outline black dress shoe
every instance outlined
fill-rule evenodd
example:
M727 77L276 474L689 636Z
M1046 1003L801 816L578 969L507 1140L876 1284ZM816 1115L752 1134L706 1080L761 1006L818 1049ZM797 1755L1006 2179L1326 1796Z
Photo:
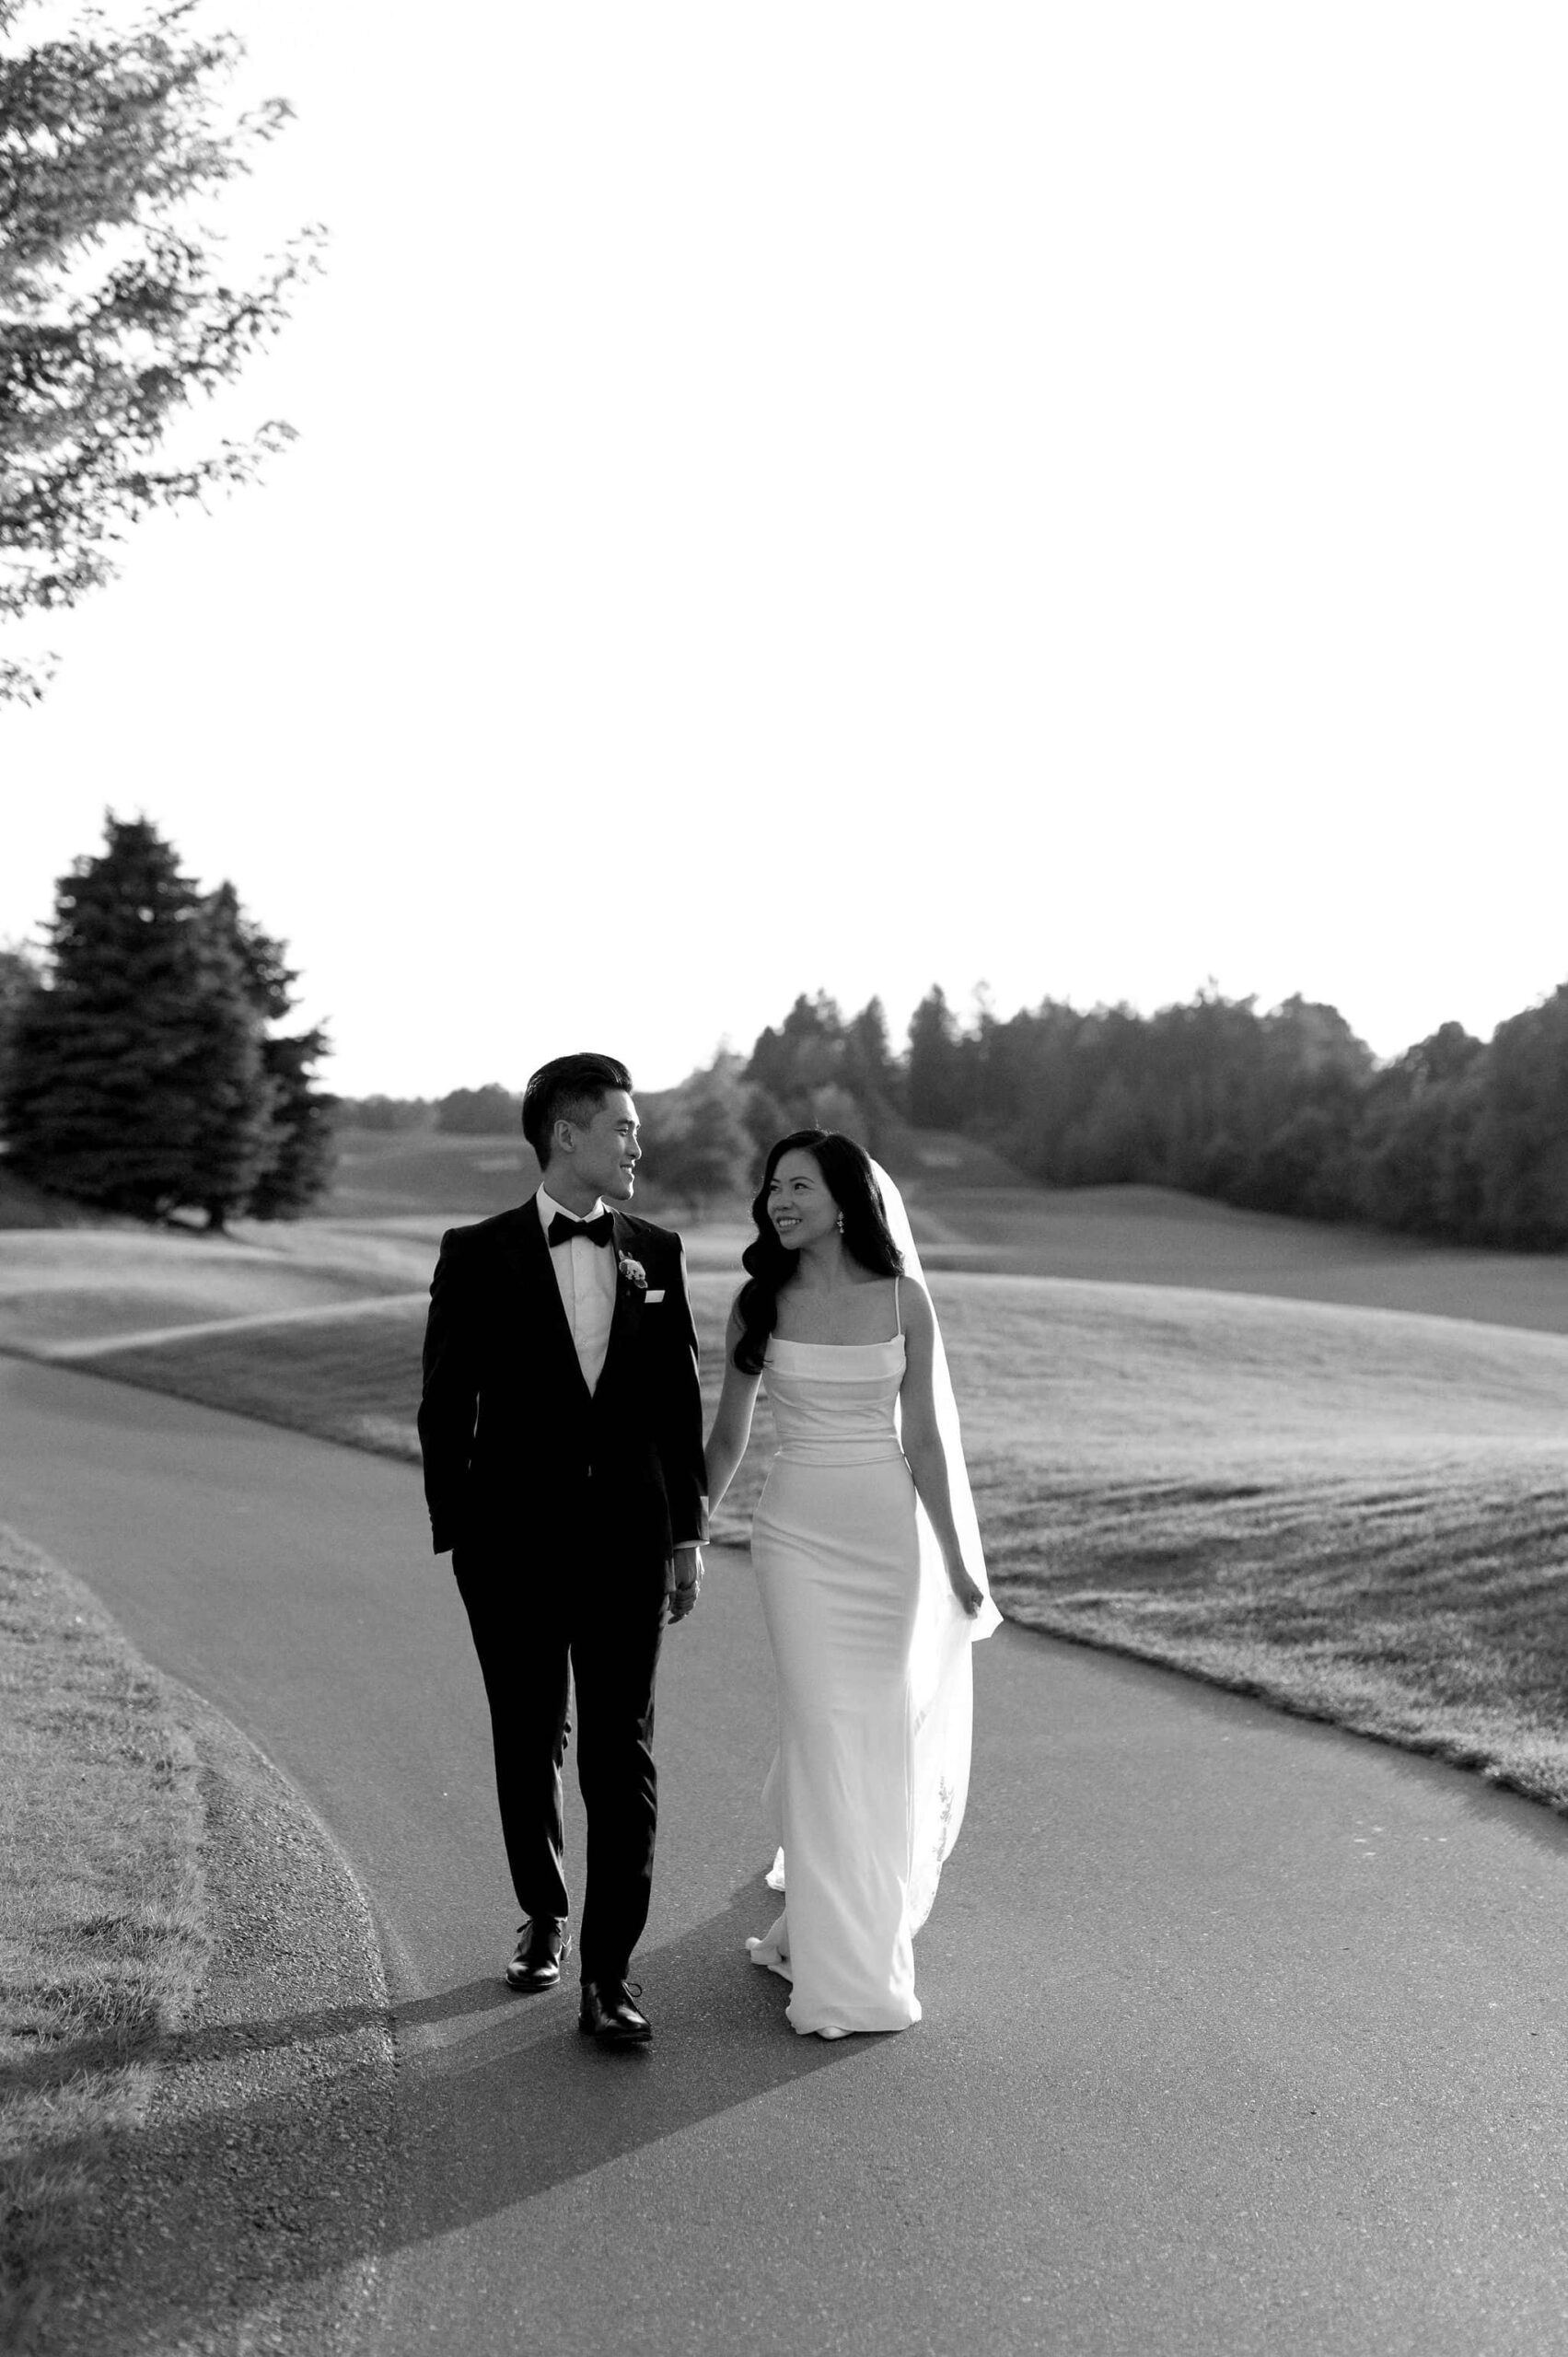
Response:
M570 1953L571 1944L564 1919L543 1917L525 1920L521 1924L516 1951L505 1969L505 1983L516 1991L529 1993L555 1987L559 1982L562 1959Z
M651 2024L632 2000L641 1993L640 1986L631 1986L623 1980L583 1983L579 2025L580 2032L593 2037L601 2045L617 2047L645 2043L652 2038Z

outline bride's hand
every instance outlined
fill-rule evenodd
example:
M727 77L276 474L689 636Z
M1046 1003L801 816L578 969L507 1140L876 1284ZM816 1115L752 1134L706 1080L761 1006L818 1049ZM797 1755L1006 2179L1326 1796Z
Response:
M967 1617L973 1619L979 1612L983 1601L983 1592L962 1564L948 1565L948 1579L955 1599Z

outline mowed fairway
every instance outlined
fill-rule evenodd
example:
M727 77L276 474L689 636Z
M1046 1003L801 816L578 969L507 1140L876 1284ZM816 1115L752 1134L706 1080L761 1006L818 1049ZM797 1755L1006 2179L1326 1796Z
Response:
M431 1251L424 1242L324 1222L250 1227L229 1237L119 1226L105 1229L46 1228L0 1231L0 1347L34 1351L218 1319L321 1308L421 1286L427 1281Z
M1568 1340L1435 1318L1175 1290L1005 1280L968 1287L939 1280L994 1582L1008 1614L1035 1627L1123 1649L1492 1773L1539 1797L1568 1806Z
M993 1580L1007 1613L1035 1628L1130 1652L1481 1771L1568 1808L1568 1336L1498 1323L1227 1290L947 1271L932 1278L948 1340ZM258 1310L160 1343L138 1339L153 1320L119 1289L99 1334L137 1333L77 1361L106 1375L378 1451L413 1458L424 1297L403 1288L430 1260L431 1237L325 1225L295 1230L276 1267L281 1308L303 1292L305 1316L261 1318ZM191 1307L170 1273L183 1260L258 1302L255 1247L230 1267L203 1239L158 1239L146 1267L157 1300ZM707 1397L717 1394L724 1316L733 1287L727 1250L692 1254ZM750 1457L720 1519L719 1536L742 1538L772 1441L763 1401ZM1210 1261L1225 1248L1228 1216L1182 1203L1143 1229L1144 1266L1160 1228L1200 1237ZM80 1331L90 1323L92 1277L125 1267L100 1237L49 1238L62 1257L89 1247L101 1260L62 1294ZM1325 1239L1278 1223L1293 1277ZM1107 1211L1121 1251L1136 1206L1116 1198ZM1079 1205L1074 1251L1093 1250L1092 1207ZM1366 1256L1365 1239L1351 1237L1339 1270ZM336 1282L351 1298L337 1316L322 1292ZM60 1348L60 1318L32 1340ZM1504 1298L1518 1280L1512 1261L1499 1269ZM1547 1295L1562 1272L1540 1262Z

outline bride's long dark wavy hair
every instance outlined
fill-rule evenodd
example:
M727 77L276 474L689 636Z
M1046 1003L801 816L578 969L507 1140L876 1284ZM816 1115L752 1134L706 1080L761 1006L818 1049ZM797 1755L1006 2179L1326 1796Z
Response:
M769 1149L759 1190L750 1207L758 1234L740 1257L749 1277L737 1300L743 1330L733 1353L737 1367L749 1374L761 1374L767 1342L776 1325L778 1294L798 1271L799 1255L781 1243L767 1212L769 1190L779 1162L786 1153L799 1148L811 1154L843 1219L842 1241L848 1253L872 1274L890 1278L903 1274L903 1259L891 1235L869 1157L858 1144L843 1134L809 1127L784 1135Z

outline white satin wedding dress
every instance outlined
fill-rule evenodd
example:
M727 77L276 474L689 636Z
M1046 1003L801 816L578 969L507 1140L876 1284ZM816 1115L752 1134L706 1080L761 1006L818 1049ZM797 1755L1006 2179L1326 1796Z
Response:
M753 1960L794 1982L787 2019L799 2034L898 2031L921 2018L912 1946L964 1815L972 1724L971 1640L998 1625L990 1599L974 1623L958 1607L900 1443L897 1408L906 1364L899 1287L894 1288L899 1331L885 1341L848 1346L769 1339L763 1374L781 1444L753 1519L752 1556L777 1671L780 1746L764 1796L781 1851L769 1881L786 1890L786 1909L761 1939L747 1943ZM969 1505L959 1455L957 1483Z

